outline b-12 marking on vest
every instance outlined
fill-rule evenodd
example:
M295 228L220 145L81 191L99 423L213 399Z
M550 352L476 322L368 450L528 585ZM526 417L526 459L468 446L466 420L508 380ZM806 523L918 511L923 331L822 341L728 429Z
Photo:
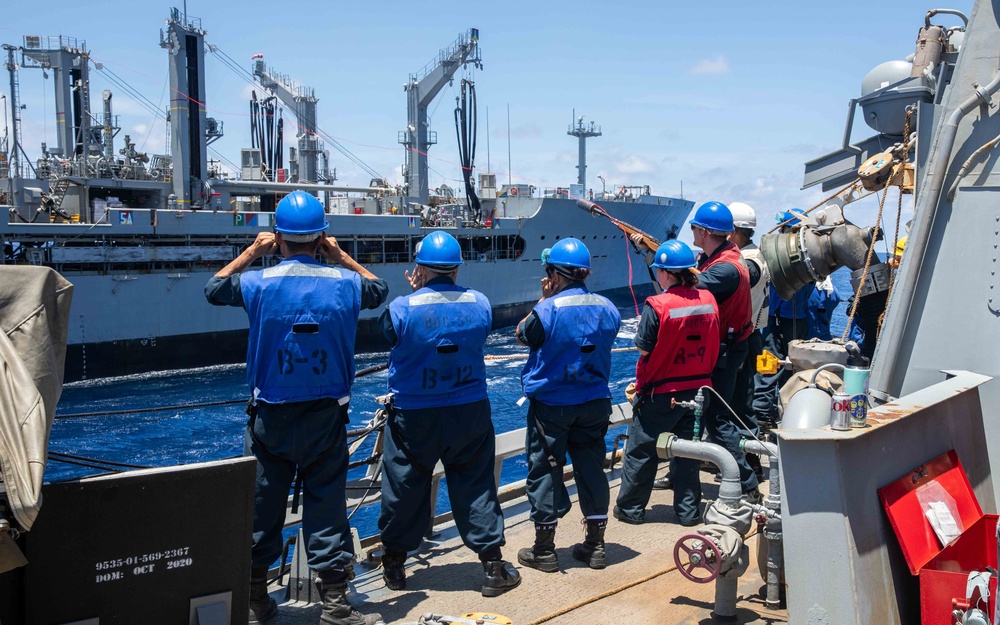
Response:
M311 368L313 374L318 375L322 375L327 372L328 364L328 354L326 350L322 349L313 350L312 354L308 357L294 357L291 351L286 349L279 349L277 355L280 375L292 375L296 372L295 364L308 364L315 361Z
M422 389L432 390L436 388L439 382L447 382L451 381L453 377L451 373L444 374L433 368L424 368L422 371ZM455 381L452 385L453 388L472 380L473 373L471 365L465 365L456 368L454 377Z
M675 354L673 362L674 365L679 365L686 364L688 358L692 358L697 357L700 361L704 361L704 357L706 352L706 347L701 345L697 350L687 351L684 347L680 347Z

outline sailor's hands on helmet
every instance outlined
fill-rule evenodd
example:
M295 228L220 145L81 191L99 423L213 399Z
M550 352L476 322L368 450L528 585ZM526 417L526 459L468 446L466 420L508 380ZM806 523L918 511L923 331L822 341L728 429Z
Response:
M414 291L424 287L427 281L427 272L423 267L416 265L413 270L412 275L408 270L404 271L404 276L411 286Z
M321 236L318 246L318 251L321 256L334 263L340 263L346 254L339 246L334 236Z
M250 249L255 259L274 253L278 248L274 232L259 232Z

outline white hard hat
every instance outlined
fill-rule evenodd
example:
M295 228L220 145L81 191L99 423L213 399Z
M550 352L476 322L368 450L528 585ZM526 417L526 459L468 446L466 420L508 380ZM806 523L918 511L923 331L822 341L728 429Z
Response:
M756 228L757 224L755 211L752 207L745 203L739 202L733 202L728 205L733 218L734 227L739 228Z

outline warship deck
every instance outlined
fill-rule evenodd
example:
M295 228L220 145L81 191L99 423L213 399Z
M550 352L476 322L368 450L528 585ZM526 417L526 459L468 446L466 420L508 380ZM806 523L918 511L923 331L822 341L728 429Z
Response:
M458 617L478 611L506 616L516 625L549 623L553 625L639 623L713 623L714 583L698 584L685 579L674 567L672 552L675 540L697 528L685 528L678 524L672 508L672 491L653 491L644 525L629 525L610 518L606 538L608 568L594 571L571 557L572 544L582 540L583 532L574 484L569 484L574 506L560 524L556 540L561 571L549 574L519 566L523 581L519 587L497 598L483 598L478 590L484 573L475 555L463 545L452 522L439 527L433 539L425 541L418 554L407 559L407 590L394 592L385 588L376 562L358 565L350 600L367 612L380 612L387 624L416 623L420 616L429 613ZM769 610L762 599L764 585L755 565L758 534L748 539L753 564L740 579L737 623L787 623L787 612ZM506 536L505 558L514 562L518 549L532 545L534 534L527 501L522 497L505 504ZM277 617L269 625L316 624L321 608L316 604L284 602ZM705 500L715 499L718 489L710 474L701 473ZM620 485L620 465L608 474L613 502ZM272 596L280 601L284 596L284 588L273 588Z

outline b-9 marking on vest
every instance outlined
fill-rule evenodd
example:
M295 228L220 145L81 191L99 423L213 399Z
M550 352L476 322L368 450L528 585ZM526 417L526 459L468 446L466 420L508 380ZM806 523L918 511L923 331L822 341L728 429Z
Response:
M674 365L679 365L686 364L689 358L697 358L703 362L706 351L706 346L701 346L695 350L687 351L684 347L680 347L675 354L673 362Z

